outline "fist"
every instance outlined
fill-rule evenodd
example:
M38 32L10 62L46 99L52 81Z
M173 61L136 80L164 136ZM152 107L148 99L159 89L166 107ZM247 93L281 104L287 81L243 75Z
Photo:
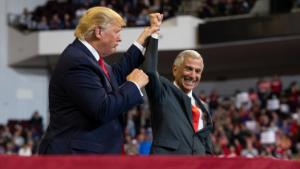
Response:
M158 26L159 27L161 25L163 17L163 14L157 13L152 13L150 14L149 15L150 21L150 25L153 26Z
M139 88L141 88L145 86L149 81L149 80L148 76L141 70L139 69L135 69L127 76L126 80L127 78L127 81L130 81L138 85Z

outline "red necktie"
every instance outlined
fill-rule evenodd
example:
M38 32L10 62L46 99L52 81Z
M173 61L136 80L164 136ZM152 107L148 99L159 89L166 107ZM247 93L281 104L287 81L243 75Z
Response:
M104 63L104 61L103 57L100 57L99 61L98 59L98 64L99 64L101 68L104 72L108 79L109 79L109 74Z
M192 115L193 123L194 131L197 132L198 130L199 119L200 117L200 112L197 106L193 105L192 106Z

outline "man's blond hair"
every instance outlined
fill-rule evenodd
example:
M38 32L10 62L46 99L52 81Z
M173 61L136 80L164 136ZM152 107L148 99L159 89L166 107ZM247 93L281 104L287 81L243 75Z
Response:
M89 9L88 9L84 15L80 18L79 23L76 27L74 35L78 38L83 40L86 38L91 37L96 27L100 26L103 30L104 29L110 24L117 24L122 27L126 25L124 19L117 13L113 10L109 8L105 7L93 7Z

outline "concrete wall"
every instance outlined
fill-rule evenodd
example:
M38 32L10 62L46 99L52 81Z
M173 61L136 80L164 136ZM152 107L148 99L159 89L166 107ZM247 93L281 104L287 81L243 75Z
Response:
M8 30L6 16L11 4L15 4L21 3L24 1L18 1L14 0L14 3L10 0L0 1L0 67L0 124L5 124L7 121L7 119L24 119L29 118L34 111L37 110L41 113L45 120L46 119L48 110L47 105L48 100L47 98L48 78L47 71L43 69L13 69L8 66L8 34Z
M22 13L24 8L27 8L29 11L33 11L36 7L40 5L44 5L48 0L3 0L6 1L6 9L8 13L15 14L20 14Z

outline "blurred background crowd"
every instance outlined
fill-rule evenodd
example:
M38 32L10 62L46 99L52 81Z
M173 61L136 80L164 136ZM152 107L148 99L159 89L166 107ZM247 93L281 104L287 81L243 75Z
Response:
M88 8L99 5L108 7L113 9L123 16L127 23L127 26L131 27L144 26L149 23L148 14L152 12L159 12L164 14L164 20L171 18L177 15L185 13L188 11L201 18L225 16L243 14L249 13L255 2L255 0L196 0L193 4L180 0L49 0L44 6L40 6L30 12L26 7L21 15L15 16L12 24L22 30L46 30L69 29L74 29L77 24L79 19ZM194 10L190 11L191 7Z
M213 90L210 94L203 91L198 92L198 97L207 102L213 114L214 122L214 131L211 137L213 141L215 156L235 157L238 156L250 157L265 156L288 159L297 158L300 150L300 86L296 81L291 83L287 88L283 88L281 78L275 75L273 77L260 79L254 86L247 91L241 91L237 89L232 95L226 96L219 95L218 90ZM37 144L45 129L43 125L43 119L39 116L39 112L34 112L32 116L28 119L20 120L9 120L7 124L0 125L0 154L8 154L31 155L36 153ZM147 102L133 109L128 112L126 127L124 131L125 138L124 147L125 154L130 155L149 155L152 140L150 113Z

